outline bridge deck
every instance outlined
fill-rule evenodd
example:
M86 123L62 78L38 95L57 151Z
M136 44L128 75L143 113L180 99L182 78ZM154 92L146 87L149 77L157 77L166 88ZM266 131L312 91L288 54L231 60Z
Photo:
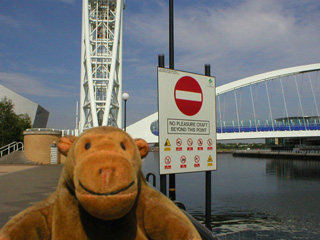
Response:
M217 127L217 133L226 133L245 132L260 132L279 131L301 131L316 130L320 130L320 124L310 124L308 125L297 125L277 126L268 125L266 126L256 126L258 127L252 126L229 126Z

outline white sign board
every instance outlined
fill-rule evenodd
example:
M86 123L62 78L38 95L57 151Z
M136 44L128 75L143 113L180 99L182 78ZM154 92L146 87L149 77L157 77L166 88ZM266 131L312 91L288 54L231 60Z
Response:
M215 100L216 96L215 85L215 77L201 75L185 72L163 68L158 68L158 88L159 120L159 145L160 167L160 174L168 174L216 170L216 131Z

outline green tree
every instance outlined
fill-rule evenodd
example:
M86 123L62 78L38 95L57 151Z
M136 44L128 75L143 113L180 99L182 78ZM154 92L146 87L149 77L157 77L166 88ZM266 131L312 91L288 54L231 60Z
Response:
M26 114L22 114L18 115L14 112L14 105L11 100L5 98L0 101L0 146L4 146L14 141L23 141L23 131L26 129L31 127L31 121L30 117Z

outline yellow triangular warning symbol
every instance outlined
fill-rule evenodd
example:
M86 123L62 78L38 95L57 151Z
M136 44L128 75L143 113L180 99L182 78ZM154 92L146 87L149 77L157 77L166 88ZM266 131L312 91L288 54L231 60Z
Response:
M167 139L164 146L171 146L169 139Z
M211 156L210 154L207 162L213 162L213 160Z

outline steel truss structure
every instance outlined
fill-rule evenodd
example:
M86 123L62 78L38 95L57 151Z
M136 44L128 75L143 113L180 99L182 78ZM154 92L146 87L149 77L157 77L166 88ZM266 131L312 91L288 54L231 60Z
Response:
M81 61L81 75L80 98L80 114L79 131L81 132L86 129L99 126L104 126L108 125L121 127L122 123L122 116L121 112L122 104L121 98L122 88L122 27L124 4L124 0L83 0Z

